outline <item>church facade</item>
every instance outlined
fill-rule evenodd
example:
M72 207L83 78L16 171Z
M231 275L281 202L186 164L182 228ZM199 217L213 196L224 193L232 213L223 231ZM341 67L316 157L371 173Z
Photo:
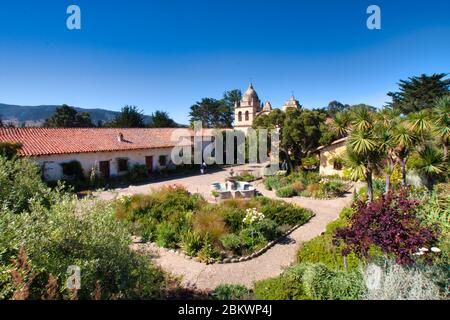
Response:
M273 109L270 102L266 101L263 105L251 82L248 88L242 97L240 102L236 102L234 110L235 116L234 127L236 130L240 130L247 133L248 129L252 127L254 119L260 115L270 113ZM285 103L281 108L284 112L289 108L296 108L300 109L301 107L300 103L296 100L293 94Z

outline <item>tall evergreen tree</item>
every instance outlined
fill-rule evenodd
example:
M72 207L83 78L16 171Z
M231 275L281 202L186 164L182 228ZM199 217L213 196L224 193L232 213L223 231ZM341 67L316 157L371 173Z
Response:
M54 113L50 118L46 119L43 125L45 127L59 128L82 127L93 127L93 125L89 113L83 112L78 113L74 108L64 104L62 106L57 108Z
M421 110L433 107L436 100L441 97L450 93L449 89L450 85L450 79L445 79L448 74L442 73L434 74L430 76L423 74L417 77L411 77L406 80L400 80L399 84L399 91L395 92L389 92L388 95L393 99L389 104L392 108L400 110L404 114L421 111Z
M145 124L143 112L139 110L137 106L129 106L127 105L121 109L121 112L109 123L105 126L119 128L140 128L145 127Z
M149 127L158 128L174 128L178 127L178 124L172 119L170 117L167 112L166 112L158 110L151 114L151 121L149 125Z

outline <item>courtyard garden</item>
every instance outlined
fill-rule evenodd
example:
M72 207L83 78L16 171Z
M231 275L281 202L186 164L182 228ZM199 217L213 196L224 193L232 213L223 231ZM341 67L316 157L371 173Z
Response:
M161 188L147 195L135 195L118 199L115 204L116 218L129 222L133 232L142 237L144 241L154 242L162 247L174 249L181 249L186 255L197 258L202 262L209 263L227 258L234 258L248 256L265 247L268 243L277 239L295 226L303 225L315 215L310 211L284 202L261 197L248 200L238 199L228 200L218 204L211 204L207 202L198 194L191 194L183 187L175 185Z

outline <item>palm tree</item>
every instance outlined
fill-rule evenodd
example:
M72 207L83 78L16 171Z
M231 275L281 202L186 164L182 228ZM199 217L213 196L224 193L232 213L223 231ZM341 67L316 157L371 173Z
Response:
M352 129L360 131L369 130L373 128L374 121L375 119L375 115L368 106L364 105L357 105L352 108L350 112L351 121Z
M444 148L444 159L447 160L448 158L448 151L450 139L450 96L445 96L440 98L436 101L434 119L434 123L436 131L436 136L438 137Z
M407 127L418 135L420 136L422 143L425 143L427 135L432 132L434 128L433 123L431 119L431 115L429 110L425 109L418 112L409 114L406 120Z
M401 119L400 118L400 111L397 109L391 108L393 107L386 106L381 109L376 115L377 122L383 126L385 128L389 129L393 127L398 124Z
M402 186L406 186L406 163L412 149L418 141L418 137L415 132L411 129L407 127L405 123L399 123L392 131L392 141L395 146L393 151L400 165L402 173Z
M345 111L343 111L336 114L335 117L332 122L332 130L336 135L339 139L348 135L350 124L350 116L349 112Z
M418 151L419 160L416 165L418 172L422 174L425 179L428 190L432 191L434 183L438 175L442 174L447 170L446 162L443 155L442 151L429 144L428 143L425 147Z
M364 107L356 107L352 112L352 126L353 130L348 139L347 150L346 164L350 169L352 179L355 180L361 177L364 177L367 183L367 187L368 203L372 202L373 198L373 185L372 180L374 171L377 171L384 156L383 150L380 146L380 140L377 134L377 130L374 126L374 122L375 118L373 112Z

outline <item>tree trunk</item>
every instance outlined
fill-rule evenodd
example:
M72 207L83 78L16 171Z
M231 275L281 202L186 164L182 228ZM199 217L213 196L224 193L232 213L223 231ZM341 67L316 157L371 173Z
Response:
M448 148L449 150L448 144L446 141L444 144L444 160L447 160L448 158Z
M391 175L389 174L385 174L385 191L386 195L390 190L390 187Z
M288 165L289 171L292 171L293 170L293 166L292 161L291 162L290 156L287 149L284 146L283 149L282 149L285 154L287 163Z
M402 187L405 187L406 185L406 159L400 159L401 168L402 172L402 179L401 183Z
M370 170L368 170L366 175L367 185L367 191L368 203L371 203L373 200L373 192L372 175L372 171Z

